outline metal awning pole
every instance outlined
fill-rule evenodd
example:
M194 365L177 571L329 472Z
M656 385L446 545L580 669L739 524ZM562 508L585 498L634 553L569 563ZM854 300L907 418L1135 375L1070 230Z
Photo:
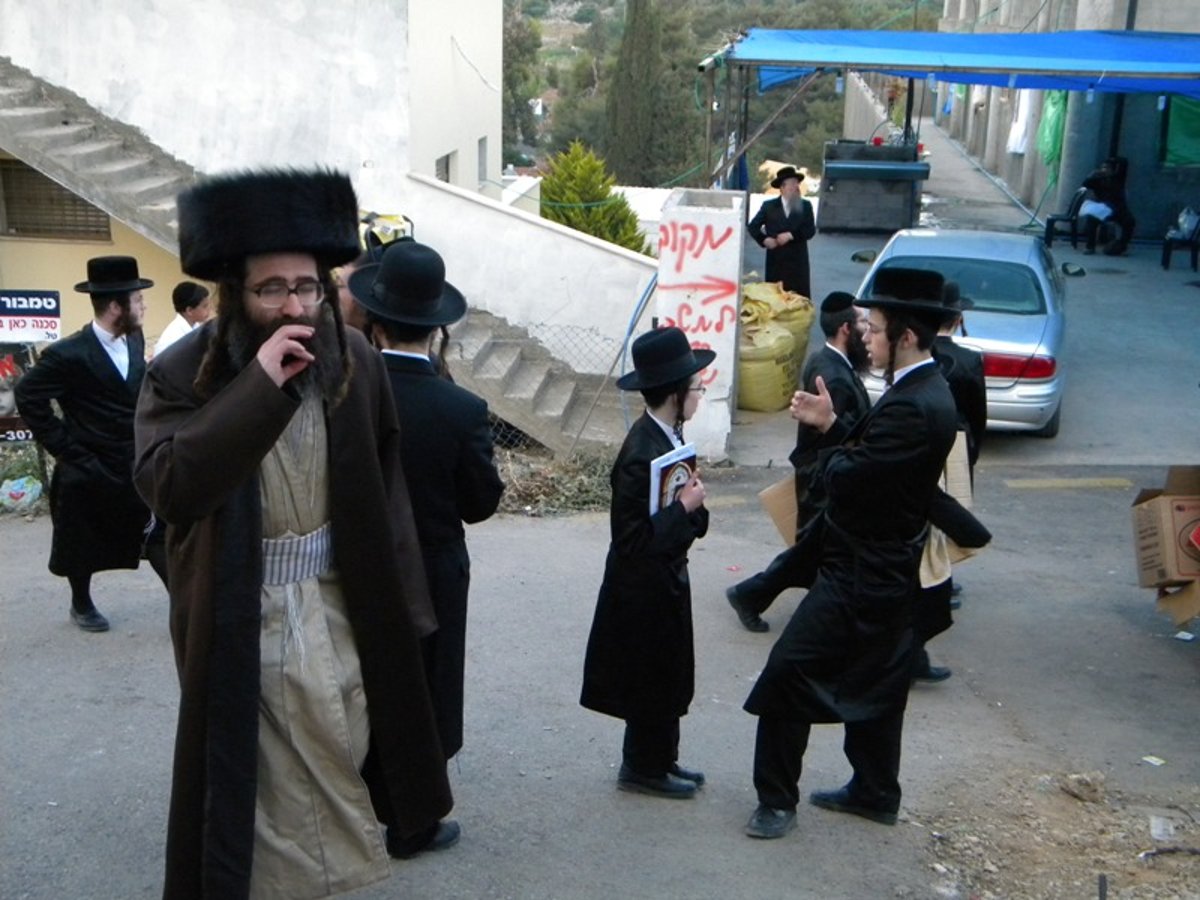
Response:
M792 92L774 112L769 115L754 133L737 147L735 151L722 161L712 173L709 180L723 178L733 163L761 138L766 131L792 103L808 89L818 75L822 74L824 70L818 69L803 78L800 85ZM743 68L743 72L747 73L749 69ZM748 74L744 74L743 79L748 78ZM748 106L748 100L744 99L746 106ZM742 96L746 98L746 90ZM742 121L745 122L745 114Z

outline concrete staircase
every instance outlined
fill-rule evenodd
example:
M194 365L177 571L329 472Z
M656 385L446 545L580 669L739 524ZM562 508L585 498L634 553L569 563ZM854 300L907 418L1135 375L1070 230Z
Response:
M0 148L39 171L167 251L178 254L175 194L196 179L196 170L159 149L142 132L99 113L78 96L47 83L0 57ZM559 455L578 450L609 448L619 445L626 431L619 392L609 379L575 373L569 365L553 358L543 345L523 329L475 309L455 327L448 361L456 381L486 399L493 413Z
M98 112L77 95L46 83L0 56L0 148L29 165L169 252L177 253L175 195L196 178L194 169L161 150L139 131Z
M532 437L559 456L575 451L594 451L619 446L627 430L621 404L621 396L612 379L596 375L581 375L554 357L524 329L484 311L474 309L451 329L451 341L447 351L447 363L456 382L487 400L492 413ZM640 403L634 405L640 415Z

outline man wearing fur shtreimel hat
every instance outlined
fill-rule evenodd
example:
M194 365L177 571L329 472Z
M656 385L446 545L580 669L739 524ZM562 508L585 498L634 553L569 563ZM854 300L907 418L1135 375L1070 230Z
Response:
M178 196L181 263L187 275L217 284L217 316L151 364L137 408L135 480L141 493L167 528L173 641L182 689L167 840L166 897L325 897L385 879L390 855L402 857L452 844L458 832L441 820L453 805L421 662L419 639L435 629L400 453L400 435L382 361L359 332L343 328L331 271L359 254L356 195L347 176L329 171L276 170L230 174L201 181Z

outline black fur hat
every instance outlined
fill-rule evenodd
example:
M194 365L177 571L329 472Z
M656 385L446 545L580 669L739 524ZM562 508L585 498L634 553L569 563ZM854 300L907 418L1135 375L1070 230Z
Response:
M250 255L278 252L310 252L319 261L333 268L356 258L360 252L357 199L349 176L329 170L275 169L271 170L236 172L207 178L177 195L178 225L181 266L187 275L212 281L240 272L242 261Z

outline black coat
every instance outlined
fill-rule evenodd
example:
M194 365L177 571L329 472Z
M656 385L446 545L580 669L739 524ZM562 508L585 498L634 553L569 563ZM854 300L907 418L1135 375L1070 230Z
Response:
M785 246L767 250L765 282L782 282L786 290L793 291L811 298L810 272L807 242L816 234L815 219L811 203L799 197L798 207L794 207L790 216L785 217L781 197L765 200L747 227L751 237L762 247L767 237L775 237L784 232L790 232L794 239Z
M974 467L983 443L987 422L986 384L982 353L959 344L947 335L940 335L934 339L933 353L950 388L957 410L959 427L966 432L969 466Z
M423 640L423 654L443 750L448 759L458 752L463 743L463 687L470 562L465 543L463 524L483 521L496 512L504 487L493 461L493 444L486 402L461 387L438 376L429 362L416 358L383 353L401 430L401 456L439 630Z
M813 722L864 721L904 708L911 673L912 607L930 507L956 431L954 402L936 365L924 365L902 377L851 430L839 421L825 434L827 449L822 451L825 486L829 499L819 551L819 567L814 583L770 653L769 659L744 708L753 714Z
M847 427L851 427L871 408L870 398L861 379L841 354L825 344L807 359L801 377L801 387L805 392L816 393L816 377L821 376L830 395L834 411ZM799 422L797 433L797 443L789 458L796 470L797 528L801 528L825 504L819 486L810 484L817 471L818 450L823 444L824 436L814 427Z
M140 330L128 335L129 371L124 380L89 324L82 329L50 346L16 386L16 399L21 415L37 440L57 461L48 491L54 529L48 569L58 576L75 576L115 568L137 568L149 513L132 482L134 447L133 420L137 398L146 369L143 336ZM56 416L50 401L58 401L63 416Z
M709 511L702 507L689 515L678 500L649 516L650 461L672 449L671 441L649 414L644 414L631 426L612 470L611 540L587 649L581 703L586 708L622 719L679 717L686 713L694 692L694 655L690 589L686 554L693 541L707 532Z

